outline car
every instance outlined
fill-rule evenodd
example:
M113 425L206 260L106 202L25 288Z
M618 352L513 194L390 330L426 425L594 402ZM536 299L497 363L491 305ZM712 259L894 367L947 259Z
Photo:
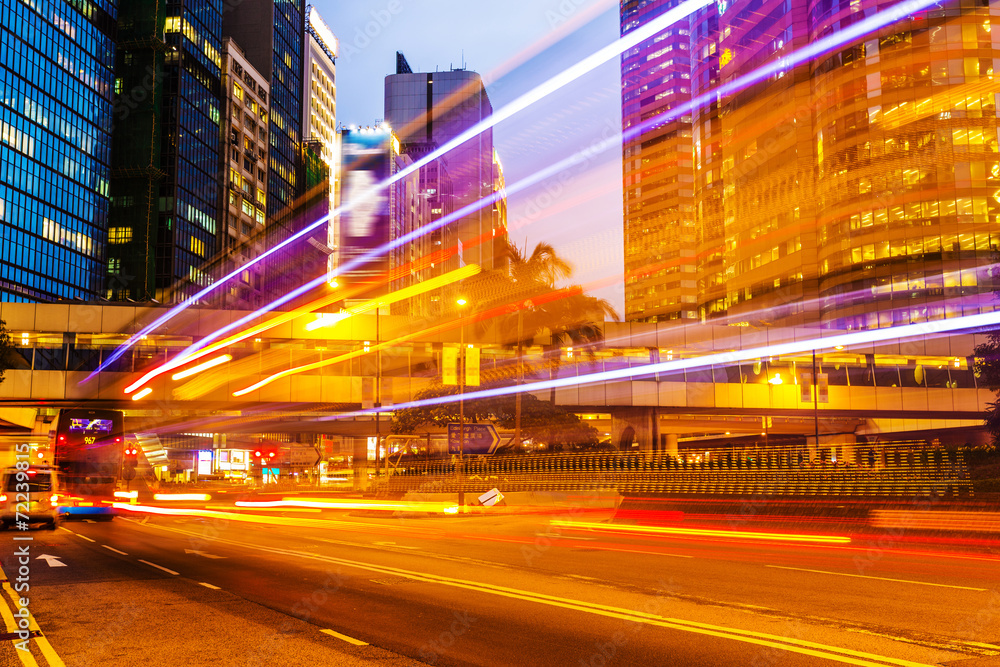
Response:
M4 530L22 520L25 526L32 523L44 523L48 529L53 530L60 524L59 499L62 489L60 474L58 469L50 466L31 466L26 469L10 468L4 470L0 486L0 530Z

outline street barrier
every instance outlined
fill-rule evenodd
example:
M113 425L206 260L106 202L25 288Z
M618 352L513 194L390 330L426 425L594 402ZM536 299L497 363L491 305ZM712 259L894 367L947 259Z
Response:
M625 495L817 496L854 497L928 497L953 498L972 497L972 486L962 452L949 452L938 447L920 450L887 450L874 466L824 462L812 463L787 453L765 452L754 455L714 452L710 459L692 460L688 455L674 456L662 452L614 453L562 453L467 457L462 474L457 474L455 459L403 461L380 486L382 493L397 494L432 486L442 492L482 493L496 486L501 492L610 490Z

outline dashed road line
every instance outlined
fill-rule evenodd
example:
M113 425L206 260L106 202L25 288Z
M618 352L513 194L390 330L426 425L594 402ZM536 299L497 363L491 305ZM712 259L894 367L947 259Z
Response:
M92 543L96 543L96 540L90 538L84 535L77 533L75 533L77 536Z
M720 638L863 667L883 667L889 665L900 667L932 667L928 664L809 641L795 637L776 635L738 628L713 625L689 620L666 617L655 614L492 584L454 578L428 573L288 549L258 545L216 536L211 541L257 551L337 564L345 567L410 579L414 581L447 586L485 594L522 600L535 603L685 632ZM183 529L157 525L149 528L190 535L197 534Z
M140 562L148 565L168 573L172 575L179 575L179 573L170 569L142 559L136 559Z
M221 590L221 588L205 582L199 582L199 585L214 590Z
M900 583L904 583L937 587L941 587L982 592L986 592L989 589L935 583L911 580L905 580L901 579L852 574L839 572L800 568L774 565L765 565L769 568L799 571L856 578L861 578Z
M100 545L104 548L121 555L125 556L129 555L127 553L107 545Z
M357 646L365 646L369 645L368 643L348 636L329 629L321 629L321 632L332 636Z

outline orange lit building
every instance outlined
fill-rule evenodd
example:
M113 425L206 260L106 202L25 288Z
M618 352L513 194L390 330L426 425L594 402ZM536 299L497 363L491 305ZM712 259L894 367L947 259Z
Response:
M623 129L650 124L624 145L626 318L639 321L691 318L752 325L813 325L850 329L882 327L994 310L992 263L1000 227L1000 162L998 158L994 63L1000 62L1000 33L992 29L1000 8L956 2L924 11L749 85L712 93L717 88L885 10L873 1L738 0L707 6L622 56ZM622 3L622 31L628 32L678 3L660 0L634 0ZM663 92L688 87L691 102L671 123L656 123L655 117L673 107ZM665 44L685 57L666 70L663 65ZM685 272L694 270L697 289L691 294Z

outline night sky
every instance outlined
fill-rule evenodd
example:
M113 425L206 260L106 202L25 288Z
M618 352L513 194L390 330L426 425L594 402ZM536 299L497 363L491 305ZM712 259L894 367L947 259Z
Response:
M383 77L394 72L396 50L403 52L415 72L442 70L463 66L484 76L494 110L618 38L618 3L607 0L511 0L501 3L448 0L375 0L344 2L321 0L315 5L341 42L337 68L337 123L367 125L383 118ZM619 143L556 177L508 198L510 236L519 248L547 240L576 267L571 282L588 286L594 281L602 281L590 293L610 300L619 312L623 311L621 153ZM495 128L495 141L509 185L606 137L621 134L619 62L616 58Z

